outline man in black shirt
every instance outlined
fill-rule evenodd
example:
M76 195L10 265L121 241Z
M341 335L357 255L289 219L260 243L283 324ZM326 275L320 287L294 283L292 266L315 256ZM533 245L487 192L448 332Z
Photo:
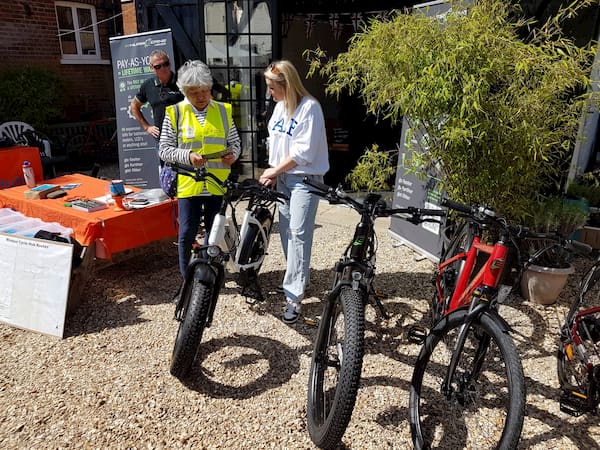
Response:
M155 138L158 144L161 128L165 113L165 108L170 105L183 101L184 97L176 84L176 74L171 70L169 56L163 50L156 50L151 52L149 60L151 69L157 76L148 78L142 85L130 104L130 111L138 122L148 134ZM150 124L144 116L141 109L145 103L149 103L152 108L153 114L153 125Z

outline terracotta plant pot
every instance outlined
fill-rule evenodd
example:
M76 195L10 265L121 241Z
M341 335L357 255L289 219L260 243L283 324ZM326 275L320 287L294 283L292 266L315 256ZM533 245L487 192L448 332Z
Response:
M555 268L532 265L523 273L521 280L521 291L522 295L525 299L537 304L549 305L554 303L567 282L568 275L574 273L574 267L570 266L567 268Z

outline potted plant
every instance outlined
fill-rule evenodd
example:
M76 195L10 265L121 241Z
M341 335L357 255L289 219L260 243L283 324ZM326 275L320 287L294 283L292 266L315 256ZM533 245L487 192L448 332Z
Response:
M388 118L396 125L405 117L413 128L422 129L426 142L414 151L410 162L417 173L424 167L436 167L444 189L451 199L465 203L487 203L509 219L518 220L527 215L536 199L563 175L564 161L570 160L582 111L595 94L588 87L594 52L591 47L580 48L562 34L560 24L568 17L593 4L593 0L574 2L540 25L519 16L516 4L503 0L478 0L467 6L451 0L452 7L442 20L419 13L409 14L397 13L383 20L372 20L350 42L348 51L331 60L320 48L305 52L311 66L308 74L325 76L326 92L337 96L347 93L360 95L369 112ZM394 158L373 158L374 164L389 163ZM370 189L372 178L362 176L363 187Z
M538 304L551 304L555 302L566 283L569 275L573 273L574 269L571 263L571 253L557 245L552 245L552 241L538 240L528 240L523 243L522 251L527 252L530 256L532 263L527 266L521 277L521 293L524 298ZM580 202L573 202L566 198L559 196L552 196L543 198L533 205L530 215L525 219L525 223L531 230L542 233L557 232L565 236L572 235L588 221L588 213L586 205Z

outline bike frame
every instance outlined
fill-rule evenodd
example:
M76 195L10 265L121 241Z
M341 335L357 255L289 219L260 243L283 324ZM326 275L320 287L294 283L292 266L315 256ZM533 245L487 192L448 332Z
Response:
M487 292L491 289L497 289L499 283L508 257L509 247L501 240L492 245L482 243L480 236L475 236L471 247L466 251L458 254L440 263L439 268L439 272L436 278L436 289L438 301L443 302L443 296L441 282L445 269L450 265L460 260L464 261L459 274L457 282L448 307L444 314L446 314L460 307L470 304L475 289L482 288ZM480 270L472 277L473 272L479 255L487 255L486 262Z
M579 326L582 319L586 316L600 312L600 306L583 310L576 313L572 320L572 325L569 331L572 341L578 351L581 360L585 363L587 368L591 369L591 364L585 353L581 352L582 340L579 334Z
M336 263L334 269L336 273L331 290L327 296L328 308L333 308L338 299L341 289L345 286L351 287L354 291L362 290L363 303L367 304L371 294L373 294L373 303L378 309L382 316L387 320L388 316L382 304L376 296L372 285L375 275L375 234L374 227L375 215L374 206L380 198L377 194L369 194L374 196L365 200L365 205L371 205L366 208L357 209L361 217L359 222L356 226L352 240L346 248L342 256Z
M259 238L263 243L265 249L269 244L273 220L271 220L266 229L262 222L256 215L260 212L259 208L264 208L269 212L271 219L275 217L276 205L274 204L270 207L262 205L258 202L251 200L245 209L241 225L237 234L238 228L234 226L237 236L237 241L241 246L246 242L245 237L249 235L251 226L255 226L259 233ZM243 270L258 269L261 265L266 255L265 251L256 261L245 263L240 263L241 248L239 248L233 253L232 264L232 270L239 272Z
M575 356L585 367L587 376L590 382L590 387L592 391L596 391L598 387L596 383L596 377L594 373L594 366L585 347L580 331L580 326L584 317L600 313L600 306L593 307L580 310L579 309L585 300L585 295L598 281L598 276L600 273L600 259L599 257L583 278L580 292L577 299L571 306L564 323L561 334L561 344L564 348L567 355L569 355L569 360L573 359L575 350L577 356ZM585 395L590 394L586 399L589 405L590 410L594 410L596 406L596 402L594 392L586 392ZM583 333L588 333L587 339L591 339L589 332L584 325Z
M453 395L453 388L448 381L453 379L466 338L468 330L473 320L481 314L488 312L496 316L499 322L508 330L508 326L495 309L498 289L508 256L509 250L507 243L509 237L504 232L493 246L481 242L481 229L474 225L477 229L470 248L440 263L440 268L436 281L437 300L443 304L444 300L441 285L444 269L451 264L460 260L464 262L460 270L457 282L447 309L443 312L444 316L461 307L469 306L469 311L460 329L459 335L442 385L442 392L449 398ZM471 374L471 379L477 379L487 350L488 340L483 340L478 348L475 368ZM480 255L485 255L486 261L479 271L473 275L474 269Z

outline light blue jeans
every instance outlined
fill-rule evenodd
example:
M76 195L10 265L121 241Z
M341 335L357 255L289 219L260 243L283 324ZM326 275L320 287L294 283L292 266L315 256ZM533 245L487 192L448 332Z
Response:
M316 214L319 200L317 196L310 193L310 187L302 182L305 176L314 181L323 182L323 175L306 175L285 173L278 176L277 181L277 190L289 196L290 200L284 205L279 204L279 226L282 245L287 264L283 284L283 289L288 301L299 304L304 296L305 287L310 283L310 262Z

